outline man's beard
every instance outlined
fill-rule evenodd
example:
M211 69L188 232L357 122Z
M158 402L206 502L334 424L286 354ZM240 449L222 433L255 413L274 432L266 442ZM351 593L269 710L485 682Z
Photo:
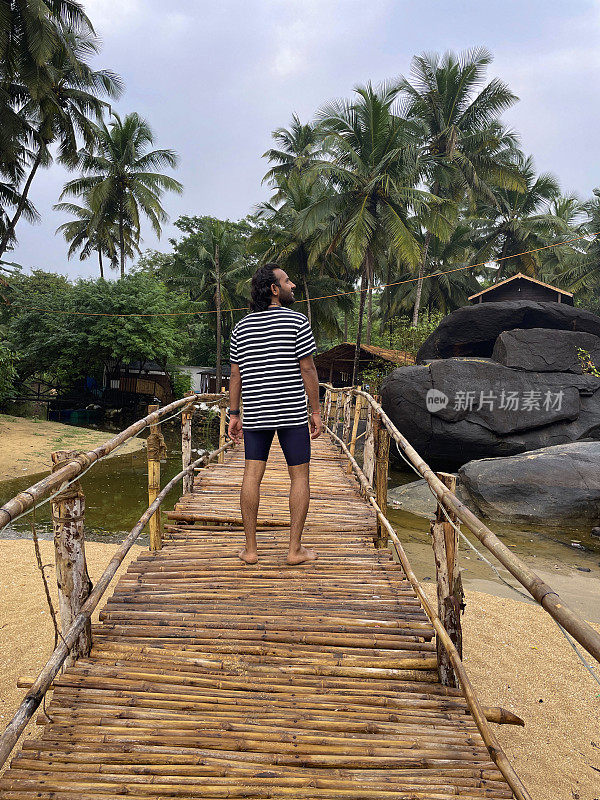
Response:
M286 307L290 307L294 304L295 300L294 296L292 292L284 296L282 296L281 292L279 297L281 305Z

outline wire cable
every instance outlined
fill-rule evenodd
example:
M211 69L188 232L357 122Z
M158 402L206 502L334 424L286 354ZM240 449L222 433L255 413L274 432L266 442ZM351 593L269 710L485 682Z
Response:
M600 231L595 233L587 233L569 239L510 255L498 257L474 264L463 265L446 271L440 271L419 277L413 277L382 285L377 288L382 289L450 274L461 271L485 266L492 261L495 263L513 258L516 258L584 239L600 236ZM196 316L219 313L214 309L196 311L149 313L128 313L122 314L95 312L83 312L55 309L48 309L32 306L18 306L17 308L27 311L35 311L73 316L112 317L126 318L131 317L167 317ZM310 302L344 296L360 294L369 290L369 288L352 290L311 298ZM226 313L249 310L249 306L226 309ZM308 299L303 298L295 302L307 303ZM7 306L11 304L3 298Z

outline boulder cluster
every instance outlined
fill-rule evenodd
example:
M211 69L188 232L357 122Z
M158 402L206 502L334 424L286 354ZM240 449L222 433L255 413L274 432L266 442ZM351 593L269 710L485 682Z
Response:
M552 513L556 521L599 520L600 512L600 377L582 371L580 349L589 354L591 362L600 368L600 317L586 310L552 302L508 301L467 306L446 317L418 351L416 366L397 368L385 380L382 387L382 407L411 443L433 467L446 470L460 467L462 489L481 514L507 520L541 519Z

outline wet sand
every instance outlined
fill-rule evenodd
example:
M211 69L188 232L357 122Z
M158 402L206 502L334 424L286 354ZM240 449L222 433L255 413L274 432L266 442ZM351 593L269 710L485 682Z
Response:
M81 450L86 451L94 448L111 438L113 434L59 423L0 414L0 481L16 478L26 475L35 475L49 472L51 462L50 455L54 450ZM118 455L134 452L145 447L142 439L131 439L119 450Z
M525 719L526 727L492 726L534 800L600 800L600 688L588 675L554 623L538 606L473 590L467 581L467 609L463 619L465 664L482 703L507 707ZM5 726L25 692L16 688L17 677L35 675L45 662L53 647L53 633L31 540L5 540L0 542L0 643L4 668L0 677L0 723ZM97 579L115 550L115 544L89 542L86 547L91 580ZM53 563L53 545L44 540L41 544L44 563ZM50 585L55 592L54 574L52 568L47 570ZM34 736L39 729L32 724L24 736ZM135 557L141 548L135 545L130 556ZM433 584L426 587L433 597L435 590Z

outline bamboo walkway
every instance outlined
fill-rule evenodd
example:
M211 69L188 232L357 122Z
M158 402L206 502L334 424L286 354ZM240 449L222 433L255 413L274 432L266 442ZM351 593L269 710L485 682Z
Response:
M293 568L284 564L288 534L287 471L276 442L264 479L259 524L260 564L245 568L235 555L243 540L238 504L244 453L239 449L227 454L225 463L199 472L192 493L181 498L167 524L165 545L160 552L141 554L120 580L95 629L92 654L67 670L56 683L42 735L25 741L0 783L0 796L6 800L96 800L125 796L133 800L164 798L257 798L378 800L511 798L513 794L491 760L460 693L439 684L433 630L400 566L392 561L387 550L374 550L375 515L359 494L354 478L345 474L337 452L325 437L313 442L312 501L304 539L321 553L318 562Z

